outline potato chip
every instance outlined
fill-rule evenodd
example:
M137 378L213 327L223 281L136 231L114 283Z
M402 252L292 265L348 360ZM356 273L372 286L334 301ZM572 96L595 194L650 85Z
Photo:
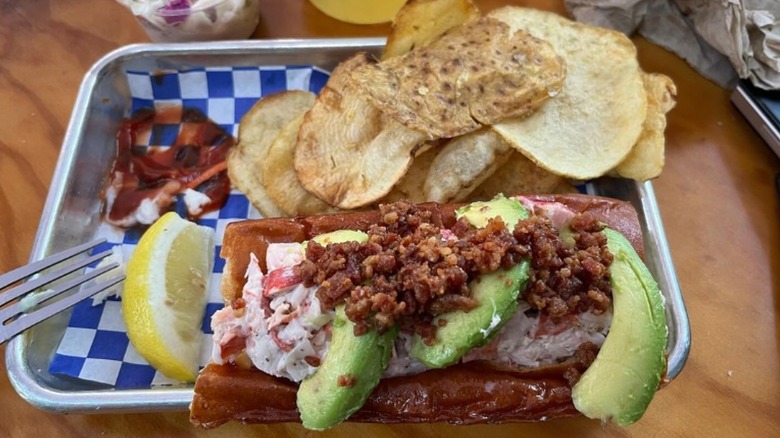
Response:
M519 194L541 194L560 193L576 191L563 177L551 173L535 164L518 151L513 151L506 161L490 176L472 191L466 199L470 202L480 200L489 200L499 194L509 196Z
M283 128L268 150L267 156L262 166L262 175L263 183L271 199L288 215L308 215L334 212L339 211L305 190L298 180L294 167L294 154L298 133L304 117L304 111L299 116Z
M480 17L479 9L469 0L409 0L398 12L393 21L392 28L382 55L382 60L403 55L415 48L424 47L450 29L469 21L475 20Z
M455 202L465 199L471 191L492 174L509 156L513 151L512 147L496 133L486 128L450 140L440 148L432 162L424 184L426 201L443 202Z
M565 74L563 62L548 43L523 32L510 32L509 26L495 19L484 17L453 29L427 46L379 63L366 63L355 68L349 75L362 93L385 114L399 121L408 128L426 132L433 138L448 138L468 133L508 117L527 116L553 95L559 93Z
M302 91L285 91L261 99L243 116L239 125L238 142L227 158L228 173L231 181L265 217L273 217L284 216L284 212L271 201L262 182L262 174L261 165L265 159L268 149L281 130L292 120L299 116L312 106L315 97L313 93Z
M622 177L643 181L654 178L660 175L664 166L666 115L675 105L676 87L670 78L661 74L649 74L645 73L642 75L647 98L647 113L639 140L625 159L615 168L615 173Z
M306 115L300 130L296 147L294 164L298 178L305 189L332 205L347 209L367 205L385 196L405 174L412 160L428 137L425 133L407 128L375 107L350 84L348 74L352 69L371 61L367 54L360 53L339 65L317 98L313 107Z
M497 124L493 127L510 143L539 165L554 173L575 179L586 180L603 175L623 161L639 137L645 119L647 103L635 47L629 39L619 32L574 22L556 14L533 9L506 7L491 12L488 16L508 24L512 30L524 30L537 37L549 41L566 62L566 78L560 93L527 118L507 120Z
M430 168L431 164L437 155L438 149L433 147L426 150L414 158L410 167L404 176L380 202L386 203L394 202L400 200L407 200L415 202L423 202L427 201L424 190L424 184Z

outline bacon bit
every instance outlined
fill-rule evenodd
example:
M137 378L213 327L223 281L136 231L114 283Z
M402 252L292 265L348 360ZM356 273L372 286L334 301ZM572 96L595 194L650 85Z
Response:
M563 317L557 322L544 312L541 312L539 322L534 337L537 338L546 335L557 335L573 327L577 322L577 316L569 314Z
M337 382L338 386L347 388L351 387L355 385L357 381L357 379L354 375L350 375L348 374L346 375L340 375Z
M286 342L279 338L278 333L278 326L270 330L270 335L271 333L272 338L277 345L282 351L287 352L292 351L294 345Z
M306 356L305 358L304 356L304 361L308 364L313 367L319 367L321 363L321 359L315 356Z
M573 363L570 363L569 368L564 372L563 376L571 388L578 382L582 374L588 369L595 359L599 351L599 347L590 342L584 342L578 347L573 356Z
M234 336L223 342L220 346L220 353L223 360L227 361L228 358L245 350L246 346L246 339L238 336Z
M267 275L263 277L263 295L267 297L271 297L281 292L285 291L302 282L302 278L298 275L296 273L293 267L286 267L271 271Z

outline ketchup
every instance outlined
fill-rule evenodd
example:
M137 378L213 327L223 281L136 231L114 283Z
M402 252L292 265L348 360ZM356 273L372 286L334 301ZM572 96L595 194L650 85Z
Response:
M188 213L189 218L193 219L203 213L221 208L230 192L230 182L227 172L226 160L228 151L236 143L232 136L198 110L191 108L167 107L159 111L144 109L135 112L131 118L123 120L117 135L117 157L112 170L111 180L106 190L107 210L106 217L109 223L125 227L149 223L166 211L173 209L177 196L190 188L202 193L210 199L196 214ZM147 151L135 146L143 135L151 135L155 123L168 122L172 119L181 122L180 131L174 143L168 148L150 147ZM153 202L153 215L139 213L145 200Z

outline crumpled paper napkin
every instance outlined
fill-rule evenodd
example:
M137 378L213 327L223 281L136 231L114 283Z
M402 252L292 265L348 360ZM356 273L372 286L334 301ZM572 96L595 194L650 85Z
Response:
M765 89L780 89L780 1L776 0L565 0L566 9L579 21L615 29L629 35L637 32L648 40L681 56L701 74L722 86L732 88L739 78L748 79L757 87Z

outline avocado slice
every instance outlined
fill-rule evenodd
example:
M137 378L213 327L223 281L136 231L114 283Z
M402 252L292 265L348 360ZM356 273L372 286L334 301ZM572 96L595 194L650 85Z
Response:
M657 284L647 268L624 236L612 229L604 229L609 249L615 258L610 268L611 281L613 292L613 316L610 331L595 360L572 389L572 397L575 407L587 417L606 421L610 419L621 426L630 424L638 420L644 413L659 385L665 365L665 349L668 331L664 311L664 301Z
M351 241L355 241L359 243L363 243L367 241L368 237L365 232L352 230L337 230L335 231L319 235L311 239L313 241L323 246L326 246L331 243L342 243Z
M396 327L382 334L372 331L359 336L353 334L354 325L345 315L344 304L336 308L336 315L333 322L331 343L325 358L316 372L301 382L297 394L297 405L303 426L308 429L325 430L343 421L361 408L373 390L378 385L380 378L388 364L395 338L398 332Z
M440 315L434 318L433 324L437 325L440 319L446 319L446 325L436 330L437 342L429 347L417 334L413 339L411 355L432 368L442 368L455 363L472 348L486 344L515 313L520 292L524 288L529 276L529 262L526 260L510 268L496 271L473 280L470 286L473 296L480 304L469 312L455 311Z
M387 366L397 332L397 328L381 334L373 331L360 336L354 336L354 325L345 315L344 304L336 307L336 313L332 327L332 337L329 349L323 361L315 373L302 381L297 392L297 404L304 427L316 430L325 430L343 421L360 408L379 382L381 376ZM366 242L368 238L365 232L349 230L339 230L314 237L312 240L322 245L352 241Z
M472 225L478 228L485 227L490 219L497 217L501 217L509 229L512 229L520 220L529 218L529 213L525 208L518 200L507 198L502 195L499 195L490 201L485 201L473 202L456 210L456 218L464 217Z
M518 297L525 287L529 277L530 262L526 260L508 269L502 269L476 278L468 285L479 305L469 312L455 311L440 315L432 321L437 327L440 319L446 320L446 325L437 329L437 342L429 347L418 334L413 338L411 355L428 366L434 368L442 368L455 363L472 348L486 344L516 312ZM501 216L508 227L513 228L518 221L529 217L529 213L518 201L501 196L487 202L476 202L460 208L456 213L458 217L465 217L473 226L484 227L491 218Z

